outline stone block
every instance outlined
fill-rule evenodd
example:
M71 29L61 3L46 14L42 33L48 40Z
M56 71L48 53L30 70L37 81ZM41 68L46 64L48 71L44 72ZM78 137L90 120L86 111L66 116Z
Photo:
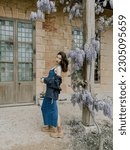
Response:
M0 5L0 16L5 16L5 11L3 7L3 6Z

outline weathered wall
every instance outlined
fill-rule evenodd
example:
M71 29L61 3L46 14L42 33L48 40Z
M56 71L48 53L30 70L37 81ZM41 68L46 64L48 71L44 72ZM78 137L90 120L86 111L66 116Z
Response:
M107 96L107 95L112 97L113 95L113 31L111 27L110 29L103 33L102 32L101 39L101 53L100 51L101 57L100 67L101 75L101 82L93 85L93 92L98 94L100 96L98 97L103 97Z
M0 16L5 17L12 18L27 19L28 21L30 14L30 12L33 10L35 10L36 4L36 0L23 0L19 1L15 0L1 0L0 3Z

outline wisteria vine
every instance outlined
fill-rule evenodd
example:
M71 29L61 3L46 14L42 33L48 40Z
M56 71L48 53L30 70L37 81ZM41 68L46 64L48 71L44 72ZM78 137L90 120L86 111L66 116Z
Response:
M108 97L102 100L98 100L97 97L93 97L91 93L88 90L84 89L83 90L80 86L80 90L76 90L78 91L76 92L72 95L71 100L72 103L75 107L76 103L77 103L82 110L82 106L84 105L88 108L92 115L95 115L95 111L93 110L96 110L96 112L102 111L104 115L112 119L112 99Z
M96 59L97 55L98 51L99 53L100 45L100 41L94 38L93 39L92 37L91 42L90 44L86 43L85 42L84 49L76 48L72 50L68 53L68 58L71 58L72 62L72 67L74 71L79 70L80 70L83 65L84 59L85 59L89 60L87 61L91 63L92 61Z
M53 13L57 11L57 7L55 6L62 5L63 5L63 13L68 13L69 15L69 17L68 17L70 21L71 22L73 18L82 18L83 16L83 5L81 0L57 0L59 1L53 0L38 0L36 6L37 4L37 12L31 12L30 17L31 20L34 21L38 20L39 19L43 19L45 18L45 14L48 14ZM96 20L96 31L97 33L101 31L101 32L107 29L108 27L113 25L113 16L107 18L106 16L99 16ZM112 10L113 8L113 0L105 0L103 1L99 0L95 0L95 14L98 15L99 15L104 12L104 10L109 4Z
M38 0L37 3L37 12L31 12L30 19L34 21L35 20L39 19L43 19L43 13L47 13L49 14L57 11L56 6L56 4L60 4L64 6L63 9L63 13L69 13L69 18L70 22L74 17L82 17L83 15L83 6L82 1L78 0L77 1L75 0L61 0L57 1L49 0ZM98 0L95 0L95 12L98 16L101 13L103 13L105 8L108 4L108 2L111 8L112 10L113 8L113 0L106 0L102 1Z
M99 111L99 110L103 111L104 115L110 117L108 118L112 118L112 108L110 104L113 101L109 100L110 101L103 100L99 100L91 95L91 93L85 88L87 83L85 83L81 78L80 80L78 76L75 77L77 78L72 77L72 75L76 74L77 76L77 72L83 67L83 63L86 58L89 63L90 63L94 60L95 60L99 51L100 47L100 42L98 39L92 38L90 44L86 43L84 46L84 49L76 48L75 50L71 50L68 54L68 58L71 58L72 62L72 69L73 71L71 75L72 79L72 84L71 86L74 91L74 93L71 98L71 102L72 102L74 106L77 102L81 109L83 105L87 106L90 112L94 115L94 110Z

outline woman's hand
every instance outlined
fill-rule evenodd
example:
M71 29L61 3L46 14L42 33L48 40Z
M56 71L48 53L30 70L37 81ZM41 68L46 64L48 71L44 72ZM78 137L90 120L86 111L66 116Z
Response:
M41 79L40 77L40 82L43 83L44 83L44 77L42 77Z

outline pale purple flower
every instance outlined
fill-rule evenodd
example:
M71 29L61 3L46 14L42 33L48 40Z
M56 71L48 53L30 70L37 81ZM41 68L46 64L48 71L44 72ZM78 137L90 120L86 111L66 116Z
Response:
M78 93L74 93L71 98L71 101L74 106L76 103L80 103L81 101L81 96L80 92L76 92Z
M110 5L113 10L113 0L109 0Z
M90 62L95 59L96 59L97 55L97 52L96 52L94 47L91 43L90 45L86 44L84 46L84 50L86 55L86 59Z
M31 20L33 21L37 20L37 13L35 12L31 12L30 17Z
M103 111L104 115L110 117L108 118L112 118L112 112L109 104L105 103L104 106Z
M64 0L60 0L60 3L63 4L64 4Z
M93 104L93 99L90 92L86 90L85 90L82 95L82 99L84 104L88 106Z
M83 65L84 60L85 56L85 52L84 51L79 49L79 48L74 49L76 50L72 50L68 53L68 57L72 59L73 63L73 69L76 70L80 70Z
M96 52L98 53L100 49L100 41L95 39L96 38L92 38L91 42L93 47L94 47Z
M106 7L107 4L107 0L104 0L103 5L103 7Z
M63 13L66 13L67 11L67 7L64 7L63 9Z

